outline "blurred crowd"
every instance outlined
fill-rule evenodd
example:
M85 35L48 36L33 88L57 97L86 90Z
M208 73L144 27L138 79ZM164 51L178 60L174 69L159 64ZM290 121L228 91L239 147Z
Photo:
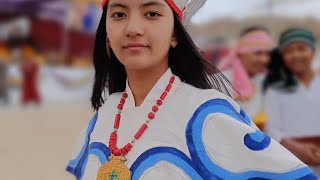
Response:
M231 91L233 96L241 105L243 109L256 124L261 129L284 146L304 162L314 168L315 172L320 174L320 113L319 109L320 105L320 76L318 67L314 65L314 61L318 61L316 56L317 52L316 34L306 28L296 27L289 28L282 33L277 41L272 40L269 30L263 27L253 26L246 29L241 32L238 40L230 50L228 55L218 61L218 67L230 81L232 85Z

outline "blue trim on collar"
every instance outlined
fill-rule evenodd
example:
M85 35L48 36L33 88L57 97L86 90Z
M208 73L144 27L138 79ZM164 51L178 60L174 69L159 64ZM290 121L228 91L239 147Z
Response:
M90 146L89 154L99 154L98 158L99 158L101 164L103 164L109 161L108 159L111 154L109 149L105 144L98 142L94 142L90 144ZM96 152L94 153L90 153L91 152Z
M70 160L66 169L67 171L76 176L77 179L80 179L82 175L82 169L83 163L84 163L88 153L89 144L90 140L90 136L94 129L98 116L98 112L96 112L92 119L91 119L88 127L87 130L85 142L80 152L76 158L77 159L71 160Z
M107 162L108 162L108 158L111 154L109 149L105 144L98 142L94 142L90 144L90 149L89 147L88 155L87 155L83 164L81 167L81 177L80 175L79 179L82 179L88 161L89 155L95 155L99 160L101 164L102 165Z

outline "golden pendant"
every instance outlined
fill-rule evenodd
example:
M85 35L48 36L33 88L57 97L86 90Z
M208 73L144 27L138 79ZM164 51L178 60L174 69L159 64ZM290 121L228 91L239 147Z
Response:
M101 166L98 173L97 180L130 180L131 178L131 173L129 169L124 163L126 160L124 157L120 156L115 156L111 155L110 157L109 155L109 162L106 163Z

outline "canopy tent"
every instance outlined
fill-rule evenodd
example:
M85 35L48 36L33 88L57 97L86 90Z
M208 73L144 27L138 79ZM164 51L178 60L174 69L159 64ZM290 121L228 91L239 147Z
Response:
M101 9L99 5L100 0L18 0L0 0L0 20L0 41L12 41L12 39L32 39L34 45L44 51L51 50L58 50L68 55L77 55L80 53L85 55L91 53L94 35L101 13Z
M0 5L0 9L1 13L21 13L28 14L33 15L31 14L36 14L49 4L55 3L59 3L66 4L66 1L62 0L1 0ZM52 10L56 8L51 8L48 10Z
M65 18L67 14L66 8L68 8L69 4L67 1L63 0L1 0L0 5L0 14L22 15L33 16L39 16L48 17L53 20L58 22L62 22Z
M64 25L68 28L74 29L79 31L94 32L98 23L99 17L100 19L101 10L99 6L101 0L0 0L0 15L11 15L18 16L20 15L36 17L43 19L57 22Z

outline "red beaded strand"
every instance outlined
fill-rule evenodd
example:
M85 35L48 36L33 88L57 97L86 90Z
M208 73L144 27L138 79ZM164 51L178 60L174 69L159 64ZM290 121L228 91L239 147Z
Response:
M158 112L159 107L163 104L163 100L167 97L168 94L171 89L173 83L174 83L175 78L176 77L172 76L165 90L152 108L152 111L148 113L148 119L139 129L134 136L134 139L130 142L132 143L128 143L123 147L119 149L117 146L117 136L118 138L117 132L119 128L121 119L121 112L128 96L127 92L123 92L120 102L117 107L118 108L118 112L115 117L114 126L114 130L110 135L109 144L109 148L111 153L116 156L123 156L127 154L132 149L133 145L133 143L141 137L143 133L147 130L149 122L155 118L155 113Z
M143 124L135 135L134 137L137 141L138 140L148 127L148 125L147 124Z

